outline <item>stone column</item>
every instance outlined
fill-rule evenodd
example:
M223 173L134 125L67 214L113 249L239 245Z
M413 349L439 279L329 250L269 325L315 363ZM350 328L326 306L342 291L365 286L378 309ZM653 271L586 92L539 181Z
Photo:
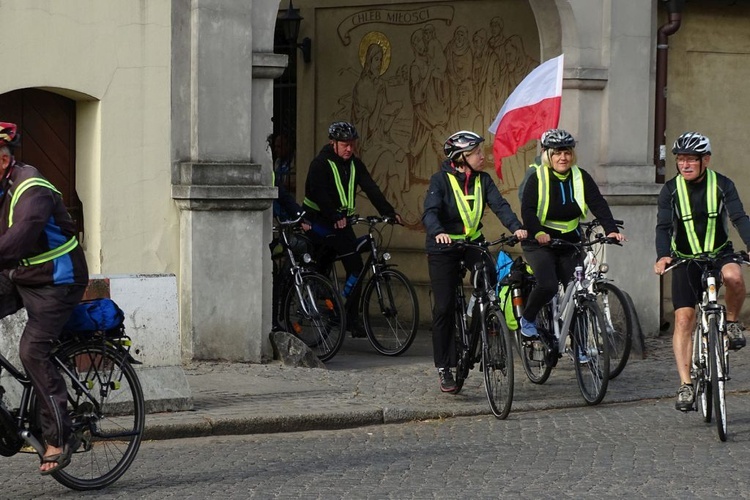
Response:
M172 196L181 211L180 321L183 358L260 362L272 355L268 335L271 326L270 309L271 282L269 250L272 200L277 196L271 181L271 158L265 147L265 137L271 132L272 80L286 67L286 56L272 54L272 29L257 29L258 19L273 23L278 1L248 2L244 0L176 0L173 4L173 177Z

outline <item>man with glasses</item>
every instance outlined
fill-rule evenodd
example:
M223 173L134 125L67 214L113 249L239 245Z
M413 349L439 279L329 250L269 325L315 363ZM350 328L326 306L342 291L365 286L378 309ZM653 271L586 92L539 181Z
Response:
M729 220L734 225L746 246L750 248L750 220L745 212L734 183L729 178L708 168L711 158L711 146L708 138L696 132L686 132L678 137L671 150L676 157L677 175L665 183L659 195L656 234L657 261L654 266L655 273L661 275L672 261L672 255L691 257L704 253L727 257L721 269L725 292L729 348L735 350L742 348L746 342L742 331L744 327L737 321L747 292L740 266L732 260L733 246L729 238ZM672 270L672 302L674 307L675 321L673 336L673 349L681 384L677 394L676 409L686 411L693 409L694 393L690 375L692 336L695 320L695 306L700 299L699 295L702 289L700 268L681 266Z

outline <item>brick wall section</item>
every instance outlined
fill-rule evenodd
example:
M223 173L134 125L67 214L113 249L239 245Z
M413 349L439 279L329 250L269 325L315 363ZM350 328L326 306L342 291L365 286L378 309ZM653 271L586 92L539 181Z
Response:
M94 279L90 279L82 300L88 300L102 298L111 298L110 293L110 278L96 278Z

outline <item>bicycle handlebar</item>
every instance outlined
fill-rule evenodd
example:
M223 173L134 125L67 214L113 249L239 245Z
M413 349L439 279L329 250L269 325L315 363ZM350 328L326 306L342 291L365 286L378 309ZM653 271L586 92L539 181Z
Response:
M278 230L281 228L299 225L303 220L306 213L304 210L296 214L299 216L295 219L281 220L277 219L277 226L274 227L274 230Z
M591 221L585 222L583 221L579 222L579 226L583 227L585 232L588 234L592 233L597 227L601 227L602 225L599 219L594 219ZM614 219L614 222L619 229L623 229L624 225L624 221L620 220Z
M503 235L499 238L491 241L485 240L476 242L463 240L454 240L447 246L464 247L473 247L483 249L487 249L494 246L515 246L520 240L514 235Z
M357 214L352 215L347 217L347 223L351 225L355 225L361 223L365 223L369 225L373 225L382 223L394 225L401 225L395 217L385 216L372 216L362 217Z
M669 266L664 269L664 274L681 265L693 262L705 267L709 266L714 267L717 262L725 259L730 256L734 262L740 265L750 265L750 257L746 251L741 251L730 254L711 256L710 254L706 253L693 257L679 257L673 256L673 259Z
M602 234L597 234L594 239L577 242L571 242L566 240L555 238L551 238L548 244L543 245L534 239L529 239L528 242L533 245L541 246L558 247L566 246L573 247L580 253L583 249L589 247L599 244L612 244L622 246L622 243L615 238L605 236Z

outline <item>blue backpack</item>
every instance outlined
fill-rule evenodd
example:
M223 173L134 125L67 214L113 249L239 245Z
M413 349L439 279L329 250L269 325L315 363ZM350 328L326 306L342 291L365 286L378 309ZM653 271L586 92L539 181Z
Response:
M104 331L118 329L124 324L124 313L117 305L114 301L108 298L102 298L82 302L75 307L71 315L63 329L65 331Z

